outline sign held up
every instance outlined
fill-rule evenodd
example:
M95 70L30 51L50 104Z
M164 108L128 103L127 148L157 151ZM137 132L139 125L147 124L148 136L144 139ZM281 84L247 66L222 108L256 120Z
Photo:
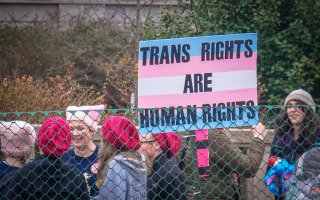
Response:
M241 34L220 35L197 37L141 41L139 45L138 95L138 108L141 108L139 115L139 124L141 133L152 133L172 131L192 130L253 125L258 122L258 111L254 108L257 104L257 77L256 73L257 65L257 33L245 33Z

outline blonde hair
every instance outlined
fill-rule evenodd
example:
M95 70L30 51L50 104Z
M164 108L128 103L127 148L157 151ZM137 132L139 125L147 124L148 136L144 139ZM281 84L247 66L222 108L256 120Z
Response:
M145 161L143 155L138 151L123 151L119 149L116 149L113 145L108 142L106 138L103 138L102 141L104 149L101 148L99 152L99 161L100 165L98 169L96 186L99 190L100 189L105 181L106 175L108 170L108 166L111 161L116 155L121 154L125 157L138 161L139 164L144 164L145 166Z
M111 159L118 153L114 146L109 144L108 142L106 138L102 138L102 142L109 145L105 146L104 144L104 149L100 149L99 154L99 159L100 165L98 169L96 186L99 190L101 188L105 180L106 174L108 169L108 165Z

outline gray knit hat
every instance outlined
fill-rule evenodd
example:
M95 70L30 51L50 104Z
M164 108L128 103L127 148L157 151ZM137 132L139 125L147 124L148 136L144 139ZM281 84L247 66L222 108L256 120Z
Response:
M293 100L297 100L302 102L306 104L307 105L311 105L312 110L315 112L316 112L315 102L314 101L312 97L309 93L302 89L298 89L298 90L293 91L286 97L285 102L284 104L287 105L289 101Z

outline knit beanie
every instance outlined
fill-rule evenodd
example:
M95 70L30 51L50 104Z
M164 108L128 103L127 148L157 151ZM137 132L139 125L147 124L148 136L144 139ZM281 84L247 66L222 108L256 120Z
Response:
M84 123L95 133L97 132L98 128L98 124L100 120L101 116L101 113L104 111L105 107L104 105L96 105L92 106L71 106L67 107L66 118L69 123L72 120L80 121Z
M297 166L297 176L300 176L305 173L311 173L316 176L320 175L320 147L315 147L307 151L299 158Z
M26 122L22 121L9 121L11 122L0 121L0 130L1 146L1 150L7 158L8 157L14 157L19 158L23 156L23 155L28 156L30 156L34 147L36 135L34 127L30 124Z
M306 104L307 105L311 105L312 110L315 112L316 112L315 102L314 101L312 97L309 93L302 89L298 89L298 90L293 91L286 97L285 102L284 104L287 105L289 101L293 100L297 100L302 102Z
M45 154L56 157L60 157L69 149L71 141L71 131L70 127L64 118L56 117L51 117L47 119L46 119L40 127L37 136L38 141L37 143L39 147L42 151Z
M165 152L168 157L168 158L172 158L179 150L181 146L182 142L181 138L176 133L170 132L165 132L167 133L163 133L153 134L153 135L156 140L160 145L161 149Z
M103 121L102 126L102 131L103 135L111 145L113 145L116 149L124 151L133 150L135 151L139 149L141 145L141 143L138 131L135 125L128 119L124 117L120 116L109 116Z

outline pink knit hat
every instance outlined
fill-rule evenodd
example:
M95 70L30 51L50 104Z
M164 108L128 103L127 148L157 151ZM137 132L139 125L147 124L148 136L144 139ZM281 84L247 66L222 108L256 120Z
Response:
M167 132L165 133L161 133L153 134L153 135L156 140L160 145L161 149L166 153L169 158L172 158L179 150L181 146L182 142L182 141L179 135L175 133L171 132Z
M26 122L22 121L9 121L11 122L0 121L0 127L1 147L1 151L8 157L16 157L18 158L24 156L22 155L30 156L34 147L36 135L34 127L30 124Z
M101 113L104 111L105 107L104 105L95 105L93 106L71 106L67 107L66 118L68 122L72 121L73 120L80 121L84 123L95 133L97 132L98 128L98 124L100 120L101 116Z
M38 139L37 143L39 147L42 151L45 154L57 157L61 157L69 148L71 143L71 131L70 127L64 118L56 117L51 117L46 119L40 127L37 135L37 139Z
M109 116L104 120L102 124L102 128L103 136L107 139L109 143L115 147L117 149L125 151L132 150L137 150L140 148L141 144L140 137L137 129L135 125L128 119L124 117L120 116Z

